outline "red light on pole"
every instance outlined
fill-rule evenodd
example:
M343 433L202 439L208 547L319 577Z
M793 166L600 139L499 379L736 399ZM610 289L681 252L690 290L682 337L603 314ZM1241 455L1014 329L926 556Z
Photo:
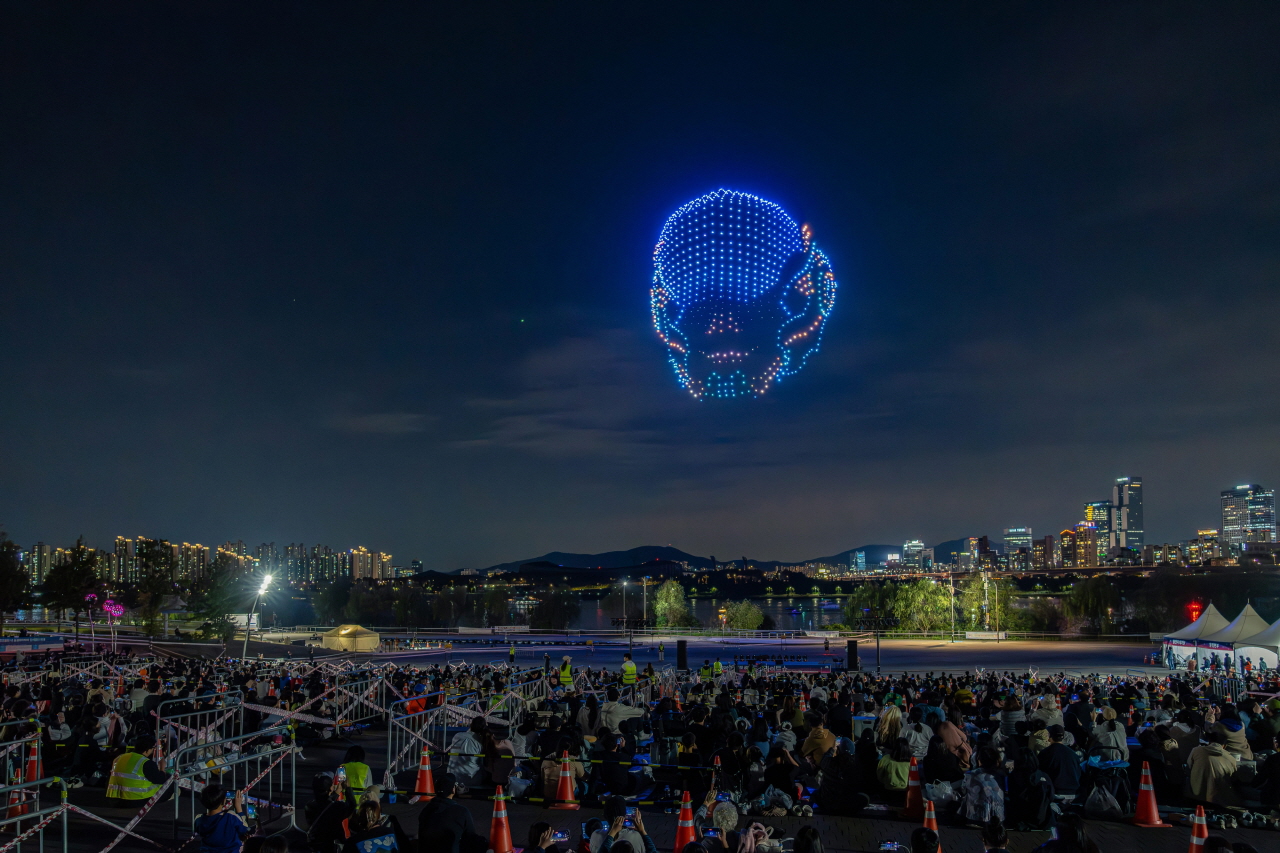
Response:
M1204 606L1199 600L1193 600L1186 605L1186 612L1189 619L1193 622L1199 618L1204 611Z

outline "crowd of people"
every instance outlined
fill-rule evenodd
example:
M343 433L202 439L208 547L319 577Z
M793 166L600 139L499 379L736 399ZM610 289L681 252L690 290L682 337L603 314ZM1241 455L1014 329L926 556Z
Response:
M419 849L464 851L484 842L458 798L490 796L499 783L516 799L545 805L557 800L566 762L574 799L604 812L584 827L590 853L653 853L636 801L655 801L672 814L687 791L707 851L770 851L781 841L768 822L784 815L885 816L904 804L914 762L920 783L943 823L978 827L994 850L1006 829L1057 831L1044 851L1094 851L1081 818L1118 818L1132 813L1145 769L1161 806L1209 809L1211 829L1276 828L1280 805L1280 700L1273 685L1251 681L1254 695L1221 695L1223 680L1182 672L1161 678L1041 677L1025 673L932 674L796 673L707 667L679 678L647 671L575 668L567 655L559 665L521 671L510 665L476 664L384 667L377 672L408 713L469 701L474 716L436 759L438 798L425 805L415 826L404 827L383 809L387 795L358 745L347 751L336 772L316 774L305 814L311 848L324 853ZM163 660L127 670L128 657L105 662L118 674L74 672L54 660L34 675L7 678L4 741L40 736L47 774L68 778L70 786L102 785L110 802L139 804L158 792L172 770L156 752L171 734L156 719L207 708L231 691L249 706L230 722L246 735L271 727L290 711L303 709L295 740L305 746L343 731L333 694L334 683L371 673L339 673L300 663ZM217 800L208 786L201 794L210 832L239 850L243 815L235 798ZM516 685L546 680L543 701L500 722L484 713L490 701ZM579 846L538 823L529 828L527 848L543 852ZM823 849L812 826L794 838L795 851Z

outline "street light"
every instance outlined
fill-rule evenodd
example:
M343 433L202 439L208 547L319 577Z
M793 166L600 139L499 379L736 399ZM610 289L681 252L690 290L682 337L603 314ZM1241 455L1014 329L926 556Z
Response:
M623 612L624 626L626 627L628 635L628 651L631 653L632 649L631 630L626 608L626 590L629 582L625 579L622 583L623 589Z
M264 576L261 586L256 595L250 610L247 615L246 624L246 635L242 652L242 660L247 656L247 645L250 634L253 614L260 598L267 592L269 585L273 577L269 574Z

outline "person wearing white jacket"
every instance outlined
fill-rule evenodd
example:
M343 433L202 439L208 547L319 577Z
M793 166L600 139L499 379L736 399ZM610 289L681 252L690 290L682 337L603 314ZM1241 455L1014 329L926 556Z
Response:
M600 707L600 725L607 727L617 735L619 731L619 724L622 720L642 717L646 713L645 709L632 707L619 702L619 694L616 688L610 687L606 694L607 701Z

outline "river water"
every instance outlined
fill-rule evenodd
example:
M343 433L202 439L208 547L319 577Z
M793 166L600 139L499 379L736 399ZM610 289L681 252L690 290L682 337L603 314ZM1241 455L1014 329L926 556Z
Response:
M842 621L842 598L787 597L751 599L767 616L772 618L774 630L815 630ZM587 630L611 628L611 617L618 614L605 612L598 601L583 601L579 619L569 627ZM691 602L694 615L706 626L710 627L718 623L720 609L729 603L730 599L712 599L698 598Z

